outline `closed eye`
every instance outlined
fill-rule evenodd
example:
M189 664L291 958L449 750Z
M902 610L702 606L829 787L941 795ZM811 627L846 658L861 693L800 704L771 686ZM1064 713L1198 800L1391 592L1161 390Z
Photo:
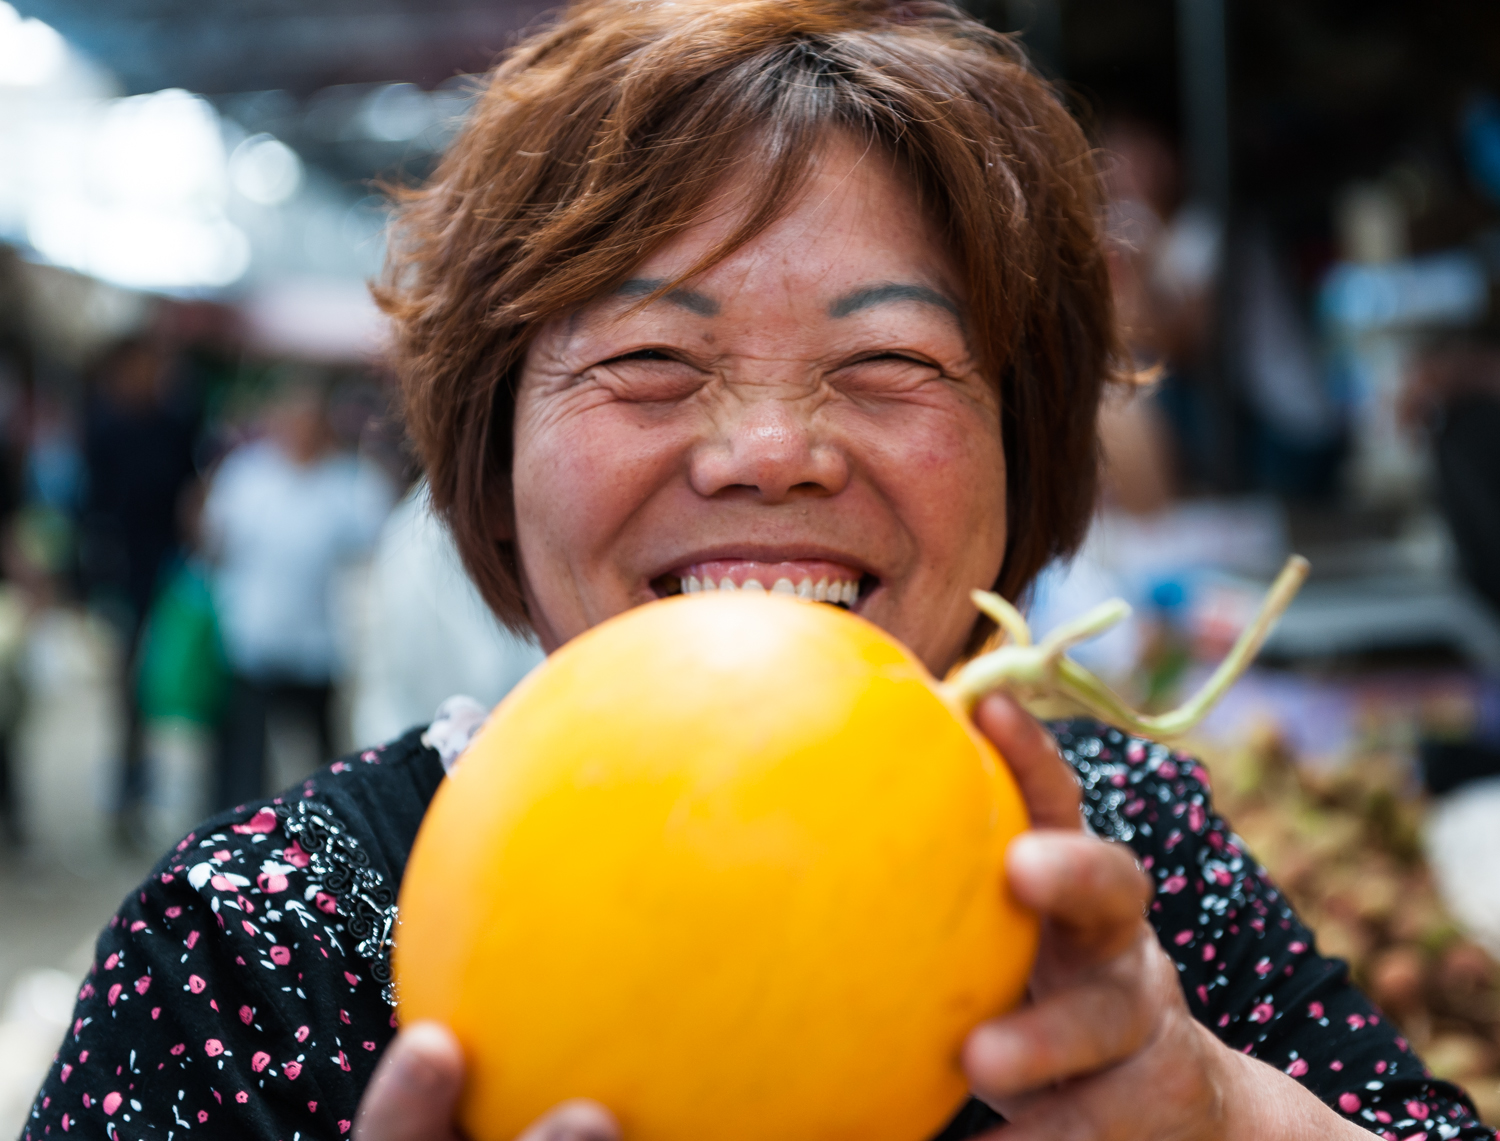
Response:
M662 350L649 348L632 351L609 359L600 363L605 365L629 361L672 361L676 359Z

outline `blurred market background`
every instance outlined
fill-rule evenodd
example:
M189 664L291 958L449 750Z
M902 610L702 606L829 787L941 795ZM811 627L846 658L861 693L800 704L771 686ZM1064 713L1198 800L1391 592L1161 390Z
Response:
M295 781L331 751L374 742L422 720L451 692L495 701L538 657L488 620L426 508L392 410L378 318L364 285L381 265L387 187L423 177L463 119L480 73L545 7L525 0L0 0L0 1135L15 1132L64 1026L96 930L161 849L211 808ZM1290 550L1310 556L1314 575L1253 671L1198 736L1224 809L1318 930L1442 1075L1466 1082L1492 1124L1500 1123L1500 217L1500 7L1482 0L972 0L979 16L1022 37L1108 154L1113 279L1137 360L1151 384L1105 413L1108 501L1079 559L1047 571L1030 605L1039 629L1115 594L1133 603L1133 619L1079 655L1137 700L1162 707L1189 690L1229 644Z

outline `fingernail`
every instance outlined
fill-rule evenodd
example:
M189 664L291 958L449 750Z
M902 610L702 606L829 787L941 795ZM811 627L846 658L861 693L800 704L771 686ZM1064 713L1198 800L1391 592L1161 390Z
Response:
M571 1103L559 1107L551 1116L542 1135L542 1141L616 1141L618 1132L609 1116L601 1107L587 1103Z
M1020 1044L1016 1036L1004 1027L996 1024L984 1024L971 1033L966 1048L967 1076L976 1087L989 1091L1008 1090L1021 1063Z
M1021 871L1026 874L1046 874L1055 870L1058 865L1056 854L1051 845L1042 837L1029 833L1022 833L1011 842L1006 854L1006 860L1012 871Z
M407 1091L419 1096L426 1096L438 1093L443 1083L443 1076L440 1069L421 1047L420 1030L409 1032L393 1044L392 1079Z

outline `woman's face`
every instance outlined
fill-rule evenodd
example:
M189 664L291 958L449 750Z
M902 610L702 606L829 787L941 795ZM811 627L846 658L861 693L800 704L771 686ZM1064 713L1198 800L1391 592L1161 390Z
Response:
M839 601L901 639L939 675L959 657L975 619L968 591L994 584L1005 549L1005 471L996 385L979 371L968 338L960 277L907 182L883 155L841 141L825 147L798 203L755 240L666 296L641 308L640 299L693 265L739 221L732 186L698 223L645 261L618 291L542 328L524 362L515 417L514 524L527 600L542 645L549 651L614 614L683 589L788 590Z

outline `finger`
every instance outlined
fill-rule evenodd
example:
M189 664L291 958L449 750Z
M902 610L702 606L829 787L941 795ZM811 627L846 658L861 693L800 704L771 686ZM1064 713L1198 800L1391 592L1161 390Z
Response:
M968 1036L962 1052L964 1071L975 1094L986 1100L1010 1098L1107 1068L1131 1056L1144 1045L1156 1020L1148 1006L1145 991L1106 980L1055 993L1013 1014L981 1025Z
M520 1137L517 1141L619 1141L618 1127L608 1112L595 1102L580 1099L563 1103L539 1120Z
M355 1141L460 1141L452 1121L463 1078L463 1057L460 1045L450 1030L436 1022L418 1022L400 1032L388 1047L358 1108L353 1133Z
M1041 827L1079 829L1081 825L1079 786L1073 772L1062 758L1050 733L1009 695L997 692L988 696L975 707L973 718L976 727L991 741L1016 778L1034 825Z
M1099 961L1119 953L1135 939L1153 889L1149 878L1139 869L1129 848L1073 832L1049 830L1025 833L1013 840L1006 853L1007 875L1016 899L1049 919L1085 960Z
M1211 1033L1186 1019L1181 1033L1168 1035L1173 1041L1160 1043L1125 1062L1088 1078L1033 1094L1006 1114L1010 1124L1003 1141L1106 1141L1118 1138L1203 1136L1222 1137L1226 1134L1224 1085L1208 1062L1207 1050L1230 1052L1221 1044L1211 1041Z

